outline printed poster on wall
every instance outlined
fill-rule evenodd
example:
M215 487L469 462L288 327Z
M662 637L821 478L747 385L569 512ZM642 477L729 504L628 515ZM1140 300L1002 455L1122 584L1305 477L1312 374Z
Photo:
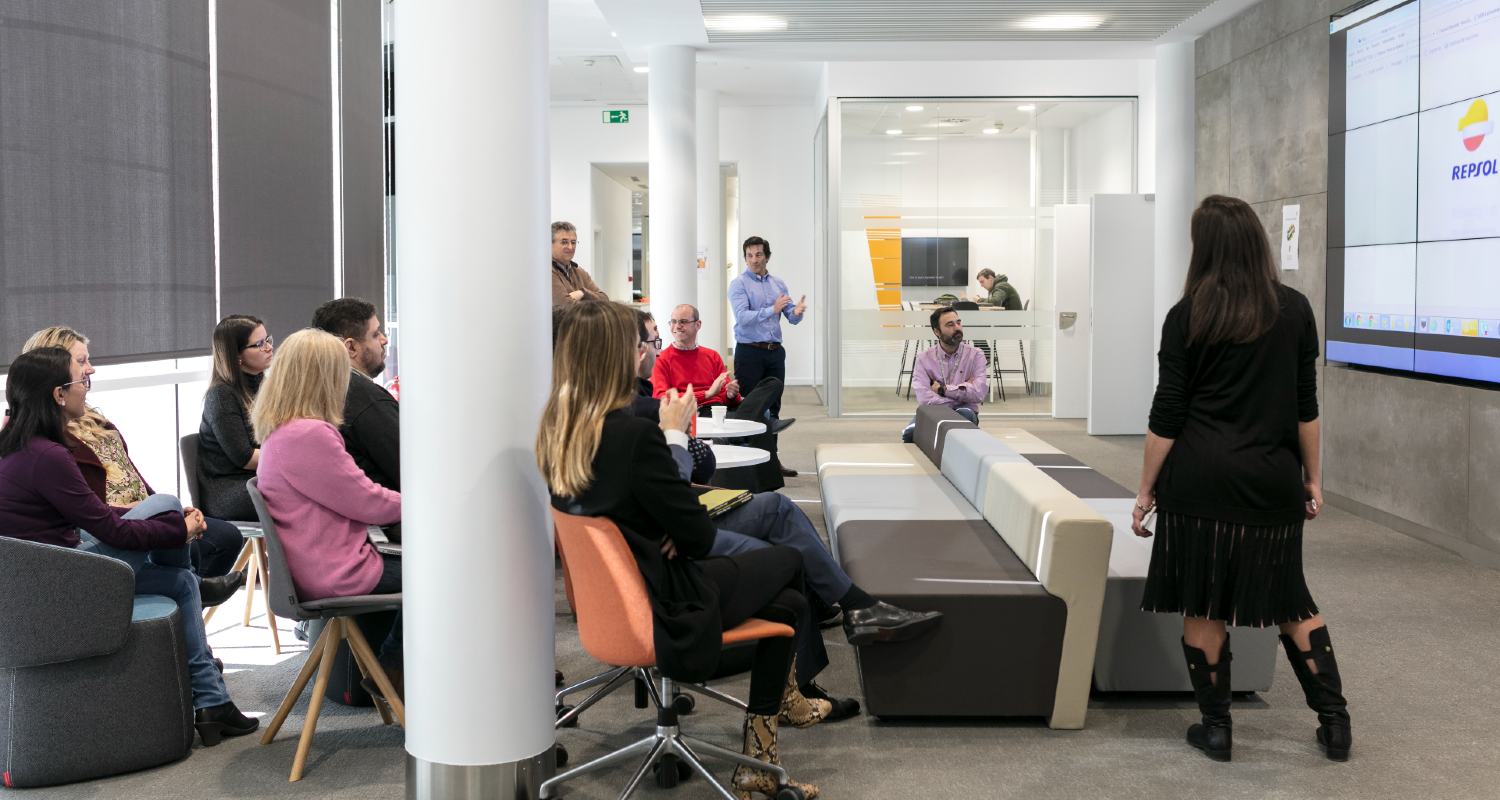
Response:
M1300 205L1283 205L1281 233L1281 265L1283 270L1299 270Z

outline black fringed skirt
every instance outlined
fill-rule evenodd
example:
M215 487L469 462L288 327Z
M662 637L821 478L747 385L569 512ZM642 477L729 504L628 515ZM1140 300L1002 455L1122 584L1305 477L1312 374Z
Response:
M1260 627L1307 619L1318 613L1303 576L1302 545L1303 522L1269 526L1246 525L1164 512L1158 518L1150 564L1141 602L1143 610L1219 620L1232 625Z

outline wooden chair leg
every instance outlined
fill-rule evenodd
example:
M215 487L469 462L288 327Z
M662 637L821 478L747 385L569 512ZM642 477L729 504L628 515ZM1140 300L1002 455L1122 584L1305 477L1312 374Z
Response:
M256 539L247 540L247 546L251 548L251 556L248 561L245 589L246 593L245 607L243 613L242 625L246 627L250 626L255 594L255 590L259 576L260 559L257 557L260 549L260 541Z
M321 639L326 640L320 660L319 670L314 685L313 693L309 701L308 715L303 727L288 782L296 782L301 778L314 733L324 697L331 675L334 658L338 644L343 637L346 627L341 617L330 620Z
M262 745L271 743L315 671L319 667L330 631L334 630L331 624L324 627L318 638L308 650L305 663L276 713L271 720L261 738Z
M357 624L350 621L346 626L346 635L355 658L364 661L363 667L385 696L400 725L404 728L404 703L394 688Z
M250 540L246 540L230 572L245 569L251 555L251 545ZM215 606L206 610L204 614L203 621L205 625L211 620L219 606Z
M280 655L282 651L279 639L279 632L277 626L277 618L272 608L269 596L269 573L266 553L263 544L257 544L256 553L259 563L257 570L261 583L261 593L266 611L266 617L273 644L273 650L276 655Z

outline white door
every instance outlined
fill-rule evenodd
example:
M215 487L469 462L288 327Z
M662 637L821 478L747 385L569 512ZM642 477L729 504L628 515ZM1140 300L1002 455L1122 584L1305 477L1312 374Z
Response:
M1091 273L1092 324L1089 399L1087 431L1090 435L1145 434L1154 385L1153 353L1154 265L1154 203L1151 195L1097 195L1092 200Z
M1090 344L1092 325L1090 312L1090 206L1083 204L1055 205L1054 264L1054 294L1056 311L1053 383L1053 415L1057 418L1084 418L1088 416Z

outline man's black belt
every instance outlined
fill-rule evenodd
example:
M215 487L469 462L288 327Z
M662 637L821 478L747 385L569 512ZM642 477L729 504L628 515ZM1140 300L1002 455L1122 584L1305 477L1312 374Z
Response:
M781 349L782 345L780 342L750 342L748 343L741 343L745 346L772 351Z

